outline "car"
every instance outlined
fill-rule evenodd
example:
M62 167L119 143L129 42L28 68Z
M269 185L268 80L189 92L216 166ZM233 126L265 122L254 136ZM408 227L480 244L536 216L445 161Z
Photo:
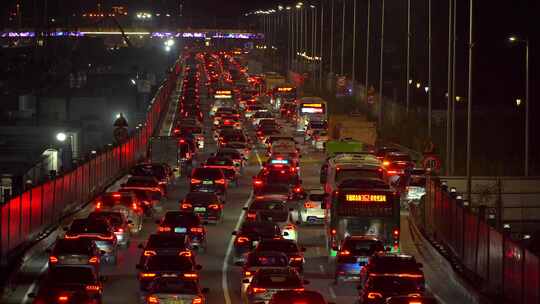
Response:
M166 165L159 163L143 163L134 166L130 170L130 175L135 176L151 176L155 177L158 181L159 185L166 190L166 186L169 184L172 172L169 171Z
M158 233L185 234L189 235L191 240L191 244L205 250L207 245L206 230L203 225L199 216L191 212L181 211L167 211L162 220L155 222L159 225L158 229Z
M322 205L325 199L325 194L323 190L310 190L307 194L307 200L303 204L299 204L298 209L298 220L302 225L303 223L310 224L324 224L326 217L326 209L322 209Z
M405 254L381 252L377 252L368 258L367 264L361 268L360 275L360 287L365 284L369 277L378 275L379 274L405 274L419 279L424 285L424 275L422 269L422 264L417 262L414 256Z
M382 146L375 149L374 153L377 158L382 161L386 155L388 153L397 152L401 152L401 150L397 148L394 147Z
M255 197L251 202L248 207L244 207L245 213L245 220L256 220L257 216L257 212L264 211L279 213L285 212L286 214L290 211L286 205L286 200L282 200L273 198L263 197Z
M254 251L247 254L245 261L242 268L241 285L241 293L245 294L251 280L256 271L262 268L284 268L289 267L289 258L285 253L277 251L262 251L256 252ZM245 279L249 279L249 283L243 283Z
M160 192L161 196L165 196L165 188L159 184L159 180L152 176L133 176L128 178L126 182L121 184L121 190L133 190L131 189L139 190L143 190L153 192Z
M193 251L194 247L191 243L190 236L187 234L166 234L158 233L156 234L151 234L148 238L145 244L139 244L137 248L142 249L141 256L139 260L139 264L143 264L148 257L156 255L160 256L165 255L178 255L184 252L187 254L187 252L191 252L193 261L195 262L195 254Z
M235 166L236 167L240 170L245 164L245 155L241 153L236 149L226 148L220 148L215 155L217 157L228 158L232 160Z
M272 136L268 137L266 141L263 143L268 147L269 147L276 141L288 141L294 144L297 144L296 140L291 136L279 135L277 136Z
M361 270L367 263L369 257L378 252L384 252L385 250L383 242L374 236L369 236L363 235L361 236L348 236L344 239L339 247L334 249L337 253L336 261L335 282L354 280L359 280Z
M401 152L390 152L385 154L382 163L386 169L388 175L393 176L402 176L406 174L408 170L414 168L415 163L411 158L409 154Z
M93 266L98 274L101 259L100 257L102 253L98 248L93 240L82 238L78 239L58 239L53 246L52 249L47 249L49 256L49 270L59 266L88 265Z
M230 141L223 144L221 149L220 150L230 151L235 150L236 152L233 158L233 161L237 161L238 162L242 165L242 168L244 166L244 162L248 160L251 153L251 149L250 145L246 142L234 141ZM238 154L239 156L240 154L241 159L236 158Z
M299 272L303 272L304 262L305 264L304 253L306 248L298 246L297 242L292 240L282 239L264 239L255 247L254 252L276 251L286 254L289 260L289 266L293 267L299 271Z
M233 184L238 187L238 180L240 173L239 167L230 158L222 156L213 156L208 158L206 162L203 164L203 168L207 168L220 169L223 173L229 184Z
M194 304L192 303L201 304L206 303L205 297L204 295L210 290L207 288L201 288L197 278L190 276L185 276L181 277L159 277L152 281L148 287L148 291L144 303L150 304L169 303L187 303Z
M75 219L71 224L69 228L65 226L64 230L66 231L64 238L69 240L76 239L88 239L94 241L97 247L101 250L102 256L108 261L114 264L117 264L118 248L117 238L109 221L102 219L90 219Z
M128 193L132 192L141 204L142 209L145 216L150 217L156 212L157 207L160 202L161 198L161 193L154 191L148 191L140 189L131 189L129 190L120 188L118 192L122 194L125 192Z
M265 119L270 119L274 118L274 116L270 111L266 110L259 110L253 114L251 118L253 126L256 127L258 126L260 120Z
M123 213L119 212L111 211L93 211L88 216L89 219L105 219L109 221L113 229L118 242L118 246L128 247L131 239L131 231L130 227L132 224L131 220L127 220Z
M256 114L254 113L268 111L265 107L259 104L251 104L253 105L248 105L247 104L246 109L244 114L246 119L250 119Z
M256 134L259 139L261 143L264 143L268 137L273 136L275 136L281 134L281 130L275 127L266 127L264 128L259 128L256 130Z
M291 290L286 290L280 291L274 293L268 304L295 304L299 303L312 304L333 304L335 303L327 302L324 298L319 292L306 290L297 290L299 291Z
M277 211L279 210L261 210L256 212L256 221L267 221L275 223L280 227L284 239L298 241L298 230L296 224L293 220L292 212L295 208L289 208L289 210Z
M404 295L409 296L413 295L420 296L425 292L425 288L423 280L423 276L410 274L406 275L407 276L391 272L382 274L370 275L364 283L359 287L359 303L364 304L384 304L388 298Z
M268 239L281 239L282 235L279 226L274 223L268 222L262 222L248 221L243 223L237 231L233 231L232 233L235 237L233 245L234 247L233 263L237 265L241 265L244 263L246 254L255 248L261 240Z
M133 192L126 191L119 192L108 192L101 195L95 200L95 212L103 212L107 211L112 212L120 212L130 223L129 229L131 233L137 233L141 231L143 224L144 211L141 203Z
M203 192L214 192L219 195L223 195L226 193L227 185L226 179L224 174L221 169L217 168L206 168L201 167L193 169L191 176L190 183L190 192L200 191Z
M56 267L50 270L40 284L37 294L33 293L28 294L28 298L34 298L33 303L37 304L60 303L87 304L101 304L102 300L103 284L104 278L99 276L92 266L80 266L66 266Z
M139 286L141 291L147 291L153 280L160 277L173 278L177 279L182 278L192 278L198 282L198 271L203 268L200 265L194 264L190 253L186 252L183 252L178 255L157 255L148 257L143 264L137 264L135 268L139 270L138 279L139 277Z
M180 209L184 211L191 211L202 219L206 221L211 222L218 223L222 221L224 202L215 193L207 192L189 192L186 196L180 203Z
M178 130L178 134L181 136L189 133L193 136L197 144L197 148L200 149L204 149L205 143L205 137L204 132L202 127L197 125L193 125L189 126L181 126L177 129L174 130Z
M436 304L440 303L435 298L428 296L422 296L416 295L408 296L410 295L407 295L403 296L398 296L387 298L385 304L409 304L413 303L422 304Z
M259 269L253 277L246 292L245 302L249 304L264 303L268 303L274 293L285 290L302 291L304 290L304 285L310 283L307 281L302 279L295 269L288 267L290 268L278 269L275 268L271 269Z
M311 143L313 147L314 148L319 151L320 151L324 150L326 146L326 142L330 141L329 140L329 134L327 130L313 130L312 134L310 136Z

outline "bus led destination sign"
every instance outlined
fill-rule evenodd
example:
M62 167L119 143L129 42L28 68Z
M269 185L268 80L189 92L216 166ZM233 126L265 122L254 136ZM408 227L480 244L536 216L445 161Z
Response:
M386 195L368 194L347 194L344 199L348 202L385 202L388 200L387 199Z

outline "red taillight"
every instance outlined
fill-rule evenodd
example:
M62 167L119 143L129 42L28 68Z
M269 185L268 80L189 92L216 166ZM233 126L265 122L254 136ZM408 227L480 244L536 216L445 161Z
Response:
M49 259L49 263L50 263L54 264L58 262L58 258L54 256L50 256Z
M377 292L369 292L367 297L369 298L367 299L378 299L382 298L382 294Z
M290 257L290 262L301 262L303 260L302 257L292 257L291 259Z
M295 193L299 193L302 192L302 188L298 186L299 187L295 187L294 190Z
M164 226L160 226L158 229L159 232L170 232L171 230L171 228L169 227Z
M246 276L251 276L254 274L250 271L244 271L243 275Z
M220 209L220 206L216 204L211 204L207 207L210 209L216 210Z
M139 275L143 278L152 278L156 277L156 273L142 273Z
M61 295L63 296L60 296L57 298L58 302L65 303L63 302L67 302L69 301L69 297L65 295Z
M118 228L116 231L116 232L121 233L125 232L124 231L124 229L122 228Z
M184 273L184 275L182 275L186 278L189 278L194 279L198 278L198 274L196 273Z
M341 251L337 254L340 256L348 256L352 253L349 252L351 251L345 250Z
M250 219L256 219L256 213L250 213L252 212L248 213L247 214L247 218Z
M183 251L178 254L181 256L188 257L192 257L192 252L190 251Z
M148 303L153 304L157 304L159 303L159 299L157 297L153 296L148 296L147 301Z
M188 203L182 203L181 205L181 209L191 209L192 207L192 205Z
M132 203L132 208L134 211L138 211L139 209L139 207L137 203Z
M115 193L111 196L114 198L120 198L123 196L119 193Z
M201 227L192 227L190 230L190 232L195 233L203 233L204 231L205 230Z
M311 202L305 202L304 205L305 208L308 209L315 208L315 204Z
M89 261L90 264L97 264L99 262L99 258L96 256L94 256L90 258Z
M216 182L214 183L219 184L223 184L224 186L225 182L225 179L219 179L214 181Z
M337 234L337 230L335 229L331 229L330 233L331 231L331 235L336 235Z
M193 299L191 303L192 304L202 304L203 302L203 301L201 297L197 297Z
M202 180L194 178L191 179L191 184L197 184L202 183Z
M304 288L296 288L292 290L296 292L301 292L305 290Z
M155 251L151 250L145 250L143 253L143 255L147 257L151 256L155 256L157 253Z
M97 202L96 205L96 209L101 209L102 205L102 203L101 202Z
M249 238L247 237L237 237L236 240L237 243L241 244L249 242Z
M262 288L254 287L251 289L253 293L262 293L266 292L266 288Z
M392 233L392 234L394 238L395 239L399 238L400 232L401 231L397 228L395 228Z
M100 291L100 286L96 285L87 285L86 288L87 291Z
M261 180L254 180L254 182L253 182L255 186L259 186L263 185L263 181Z

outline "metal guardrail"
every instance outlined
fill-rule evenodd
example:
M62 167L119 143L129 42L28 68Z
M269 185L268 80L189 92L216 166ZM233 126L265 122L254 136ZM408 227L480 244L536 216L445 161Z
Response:
M20 195L12 198L0 207L0 267L8 264L13 256L22 251L45 231L59 223L61 219L89 201L142 157L146 156L148 141L158 126L161 115L165 112L169 98L176 85L177 78L181 69L181 63L177 62L166 82L162 85L154 98L147 114L144 126L136 130L127 141L102 152L73 170L26 191Z
M533 253L511 239L510 235L497 230L486 222L482 209L476 213L449 191L447 187L443 186L438 178L429 177L427 185L427 191L424 201L418 206L411 205L411 217L423 233L430 239L443 247L451 260L458 261L463 269L463 273L478 287L480 291L492 296L502 303L540 303L540 259Z

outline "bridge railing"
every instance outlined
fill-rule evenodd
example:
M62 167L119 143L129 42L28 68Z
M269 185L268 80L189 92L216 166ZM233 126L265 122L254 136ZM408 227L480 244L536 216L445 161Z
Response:
M77 210L91 200L140 159L146 155L148 141L158 126L162 113L166 112L169 98L176 85L177 78L181 69L181 65L178 61L173 68L168 78L160 88L153 100L146 117L145 123L130 136L127 141L97 154L93 157L73 170L58 176L54 179L30 189L18 196L12 198L0 207L0 265L4 266L10 261L12 256L22 251L35 240L45 231L58 225L61 219Z
M475 212L453 194L437 178L429 178L428 180L425 199L417 206L411 205L411 217L419 228L433 241L442 246L450 258L459 260L464 269L463 273L469 278L480 291L492 296L496 296L503 303L540 303L540 261L538 257L523 246L511 239L509 235L499 231L492 227L486 222L482 212Z

